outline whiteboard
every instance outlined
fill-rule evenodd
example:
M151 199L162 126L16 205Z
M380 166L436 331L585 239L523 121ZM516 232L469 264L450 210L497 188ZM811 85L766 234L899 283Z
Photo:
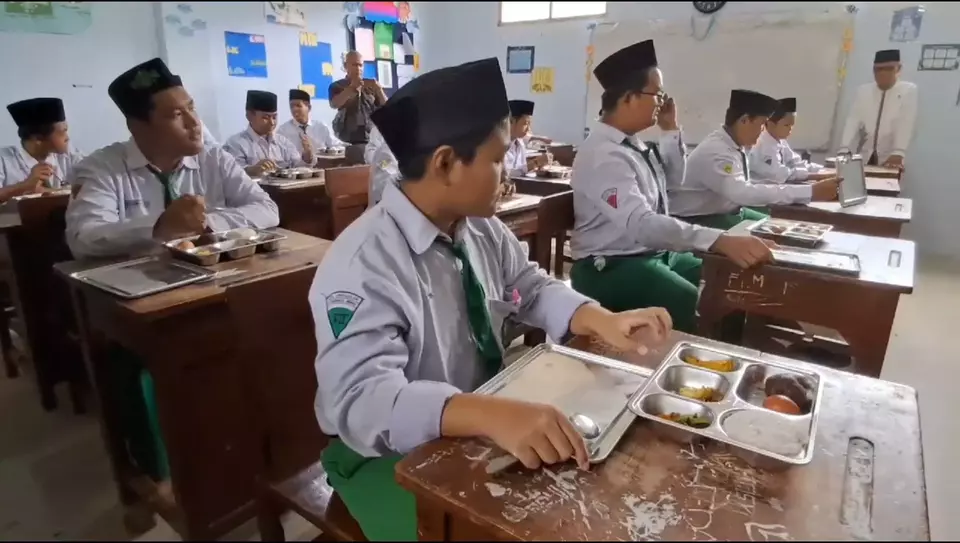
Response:
M697 143L723 123L731 89L738 88L752 90L777 98L796 97L798 101L798 118L790 141L793 148L817 150L828 148L836 107L840 96L841 84L840 70L846 56L843 50L844 34L853 17L840 8L812 14L807 13L772 21L760 15L726 19L719 13L706 39L698 42L693 33L702 38L710 18L697 17L686 23L663 24L639 21L623 22L610 29L597 29L592 38L594 66L619 49L645 39L654 39L660 68L664 75L664 90L676 99L680 121L687 143ZM587 89L585 126L589 128L598 117L602 89L592 74Z

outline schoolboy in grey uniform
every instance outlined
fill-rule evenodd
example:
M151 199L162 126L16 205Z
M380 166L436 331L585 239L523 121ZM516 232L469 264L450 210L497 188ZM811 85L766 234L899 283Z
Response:
M548 276L526 259L515 236L495 216L502 164L509 143L507 98L498 60L492 58L426 73L401 88L372 118L397 159L402 178L399 186L387 185L381 203L364 214L338 237L319 266L309 297L316 327L317 419L325 433L338 436L322 455L329 480L370 540L417 540L415 499L394 482L394 466L401 456L419 445L442 436L489 438L531 468L574 458L586 468L586 446L564 415L553 407L469 393L500 370L503 356L502 329L507 317L539 327L559 341L569 334L594 334L622 349L642 349L632 332L650 333L653 340L660 340L670 328L669 316L660 308L614 314Z
M667 188L684 183L685 151L677 118L677 106L663 92L663 74L657 66L656 50L651 39L624 48L603 60L593 72L604 90L602 98L602 117L580 147L573 164L571 183L574 195L575 226L571 239L574 262L571 272L572 286L612 310L662 306L669 311L679 330L694 332L696 321L695 313L702 262L690 250L713 251L726 255L744 268L771 259L769 248L757 238L724 235L722 231L688 224L671 216L672 203L667 199ZM639 140L638 134L656 124L662 131L658 147L649 147Z
M33 98L9 104L7 108L18 128L19 144L0 148L0 203L16 196L60 188L69 182L76 164L83 158L82 154L70 151L70 141L63 103L58 98Z
M271 92L254 90L248 90L246 101L246 117L249 123L247 128L241 132L230 137L222 145L252 177L258 177L279 168L291 168L312 165L315 161L315 149L309 146L299 151L294 143L281 134L277 133L277 95Z
M775 112L778 104L773 98L754 91L736 89L731 92L724 125L710 134L689 154L685 181L681 187L671 187L670 196L674 214L691 223L727 230L745 220L760 220L767 217L763 210L748 209L748 206L764 207L774 204L793 204L836 199L838 183L836 179L821 180L810 185L776 185L751 182L748 154L759 138L769 117Z
M75 175L82 184L66 210L66 239L75 257L123 255L178 236L242 226L264 228L278 225L277 206L243 171L231 156L218 147L204 146L201 125L191 99L178 76L172 74L162 60L156 57L119 75L108 87L109 95L126 118L132 138L96 151L77 166ZM168 489L169 468L159 426L153 382L138 357L115 343L108 351L105 392L120 419L120 430L135 465Z
M172 74L160 59L154 59L125 72L110 84L108 92L126 118L132 137L128 141L114 143L95 152L76 166L76 182L82 185L66 211L66 240L75 258L131 254L154 244L156 240L202 233L206 229L217 231L241 227L269 228L279 223L278 207L263 190L249 178L233 158L221 148L203 145L201 123L194 109L192 98L183 87L179 77Z

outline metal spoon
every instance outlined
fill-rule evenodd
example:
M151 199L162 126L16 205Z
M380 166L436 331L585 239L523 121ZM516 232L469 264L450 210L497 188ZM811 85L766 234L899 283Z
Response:
M590 417L581 413L575 413L568 418L573 426L581 435L585 440L592 440L599 436L601 432L598 424ZM520 461L513 456L508 454L494 459L489 462L486 468L487 474L494 475L500 473Z

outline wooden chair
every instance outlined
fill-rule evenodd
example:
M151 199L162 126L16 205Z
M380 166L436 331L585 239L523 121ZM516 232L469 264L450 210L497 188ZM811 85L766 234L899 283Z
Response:
M371 169L369 165L358 165L346 167L329 169L325 170L325 185L326 191L331 201L332 230L334 239L351 223L363 213L367 208Z
M362 531L329 485L319 458L329 439L321 431L315 418L314 403L317 386L314 365L316 350L313 319L307 297L315 271L314 265L265 281L254 280L233 286L226 292L232 318L236 324L239 352L243 353L248 386L258 414L254 429L263 435L264 467L258 482L257 497L258 524L263 541L284 541L285 537L280 516L291 509L323 532L322 541L364 541ZM281 330L286 338L296 338L281 345L270 339ZM289 306L289 300L300 300L293 306Z
M70 295L68 286L53 274L53 264L73 259L64 238L66 208L69 198L67 194L20 200L17 204L21 225L13 242L21 245L17 254L30 256L14 262L21 295L28 340L41 394L42 406L48 410L56 409L58 402L53 390L56 384L67 381L75 413L85 413L85 395L88 379L83 365L76 323L70 308Z
M555 277L562 280L564 276L564 254L563 250L567 240L567 232L573 228L574 224L573 191L568 191L548 196L542 199L538 207L538 223L534 246L536 252L535 259L544 270L551 270L551 254L552 256L552 269Z

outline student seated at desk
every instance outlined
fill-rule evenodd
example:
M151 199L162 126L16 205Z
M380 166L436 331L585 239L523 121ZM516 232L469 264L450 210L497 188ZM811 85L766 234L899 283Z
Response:
M277 206L262 189L246 175L233 157L218 147L203 147L200 122L193 107L193 100L183 87L179 77L172 74L160 59L153 59L122 74L109 85L108 92L125 117L132 136L131 140L112 144L92 154L76 166L75 177L82 186L66 211L66 239L75 258L122 255L140 251L161 240L201 233L206 229L217 231L240 227L266 228L276 226L279 221Z
M384 140L378 128L374 125L369 134L369 141L364 150L364 162L371 166L370 185L368 195L368 207L372 207L379 202L387 185L396 185L400 176L397 164L396 158Z
M246 101L246 115L249 125L245 130L228 138L223 146L237 161L251 177L258 177L279 168L290 168L312 165L315 160L314 149L311 145L299 152L294 143L281 134L276 133L277 119L277 96L273 93L264 91L248 90Z
M289 105L291 114L293 118L279 127L277 133L293 143L297 149L302 155L307 147L314 149L337 147L345 147L346 144L334 136L329 128L324 123L311 119L310 114L312 109L311 96L305 91L298 89L290 89L289 94Z
M547 159L544 154L528 157L525 139L529 137L534 109L534 102L523 100L510 100L509 104L510 112L510 131L511 143L506 153L504 161L505 169L508 177L520 176L525 175L528 171L535 170L547 164Z
M796 121L797 102L795 98L785 98L777 101L777 108L767 121L756 145L749 151L749 171L754 183L769 183L778 184L820 180L834 177L829 173L819 173L823 166L803 159L799 154L793 151L787 141L791 134Z
M821 180L811 185L752 184L747 149L756 144L768 119L776 109L778 103L768 96L748 90L732 90L724 125L707 136L689 155L683 186L671 186L670 200L675 214L690 223L726 230L745 220L760 220L768 216L747 206L765 207L774 204L792 204L834 200L837 196L838 184L836 179Z
M162 60L156 57L123 73L108 86L109 95L126 118L132 139L115 143L93 153L78 165L74 176L83 183L66 211L66 239L75 258L126 255L155 245L155 241L238 227L268 228L278 225L279 218L276 205L223 148L203 146L201 125L191 98L176 75L172 75ZM108 393L120 418L121 431L135 465L158 482L169 479L166 451L160 434L152 379L136 356L114 344L108 352ZM162 491L169 492L169 486L162 485Z
M503 330L508 318L542 328L557 341L571 334L593 334L623 350L644 350L637 337L659 342L671 328L669 317L661 308L613 314L545 274L526 258L516 237L494 216L503 158L510 143L507 121L509 111L499 61L491 58L425 73L399 89L372 117L397 159L403 177L398 186L387 185L381 203L357 219L336 239L319 266L309 294L318 344L316 412L320 426L327 435L336 435L321 457L330 483L371 541L416 541L417 519L415 499L395 482L394 466L404 453L439 437L486 437L531 468L575 459L582 468L588 467L585 443L563 414L555 407L470 393L501 370L504 355Z
M695 314L702 261L687 251L696 250L721 252L745 268L771 259L771 254L766 244L757 238L727 236L722 231L688 224L670 216L666 186L682 183L685 166L685 149L676 115L676 105L670 100L664 103L663 76L658 67L653 40L647 40L624 48L605 59L595 68L594 74L602 87L602 116L580 148L573 164L571 184L573 190L575 221L571 241L574 263L571 272L572 286L612 310L657 306L666 307L678 329L689 332L695 330ZM658 154L654 153L638 138L638 133L656 124L662 130Z
M7 109L18 128L19 144L0 148L0 203L17 196L59 188L68 183L75 165L84 157L71 149L63 102L56 98L35 98L8 104Z

